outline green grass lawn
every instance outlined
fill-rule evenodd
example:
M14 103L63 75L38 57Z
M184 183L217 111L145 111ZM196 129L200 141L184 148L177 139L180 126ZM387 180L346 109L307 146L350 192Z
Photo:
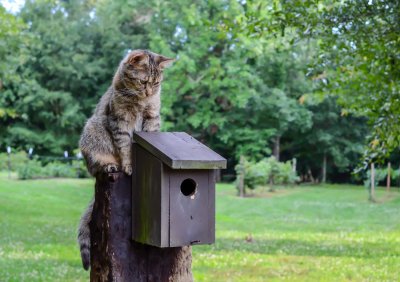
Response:
M366 191L363 187L330 185L315 187L303 186L280 190L275 193L261 193L258 197L238 198L232 185L221 184L217 188L217 240L214 246L194 246L193 251L193 270L196 281L383 281L400 281L400 193L395 189L389 194L378 190L379 204L368 204ZM82 270L76 239L76 228L81 213L91 197L93 180L58 179L26 181L8 180L4 174L0 174L0 281L88 281L88 273Z

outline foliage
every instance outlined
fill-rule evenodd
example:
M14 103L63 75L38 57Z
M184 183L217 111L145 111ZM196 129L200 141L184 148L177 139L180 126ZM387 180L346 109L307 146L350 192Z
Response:
M56 177L77 178L82 178L89 177L89 175L83 161L73 161L70 163L52 162L48 164L43 168L46 172L47 176L52 177Z
M290 162L278 162L274 157L270 157L257 162L252 162L245 159L243 164L245 176L244 180L247 188L254 189L260 186L266 186L271 180L275 184L281 185L282 184L293 184L300 179L293 170ZM239 173L240 166L238 164L236 167L237 173Z
M396 1L354 1L347 1L341 6L333 6L329 13L324 13L320 16L325 18L324 27L318 27L322 33L331 28L330 36L324 36L321 47L325 55L322 61L325 65L334 66L332 70L327 72L327 79L332 80L328 87L329 91L334 91L339 95L341 103L352 111L360 112L367 115L370 119L373 131L369 138L372 151L369 157L374 158L378 154L386 157L389 152L400 145L400 128L397 121L400 113L398 98L400 86L400 78L398 54L400 50L398 39L400 4ZM326 52L336 47L335 52Z
M293 171L292 163L288 161L286 162L278 162L274 159L269 158L269 162L274 162L276 167L275 170L271 170L270 175L270 179L273 174L273 183L276 184L294 184L300 180L296 173L296 172Z
M90 177L82 160L78 161L73 161L70 163L55 161L49 163L43 166L43 165L40 161L36 159L32 159L25 162L25 164L19 167L17 171L19 179L26 179L49 178L55 177L70 178L83 178Z
M388 170L387 168L375 168L375 188L376 186L377 188L379 183L387 180ZM395 170L392 168L391 167L390 173L390 177L393 182L397 180L399 178L400 174L400 170ZM364 185L367 189L368 188L371 186L371 170L367 170L366 174L366 178L364 180Z
M15 171L22 166L28 161L28 155L25 151L20 151L15 153L13 151L10 155L10 169L11 171ZM9 157L7 153L0 153L0 171L5 171L9 169L8 164Z
M4 104L4 88L7 87L7 80L20 80L20 76L15 73L15 68L14 64L16 60L15 55L16 52L23 41L22 32L24 25L22 21L14 16L6 12L4 8L0 4L0 22L2 23L0 27L0 93L2 94L0 97L0 121L3 121L8 118L12 118L17 115L15 107L11 105ZM1 134L3 132L3 128L0 123Z
M45 176L45 172L44 168L40 162L40 161L39 161L35 159L27 161L26 161L24 165L19 167L17 170L17 174L19 179L27 179L42 178Z
M244 182L245 186L251 189L255 189L258 186L265 185L267 178L267 174L266 163L261 161L256 163L255 162L251 162L246 159L244 159L243 163L239 164L235 167L237 175L239 175L239 173L244 173L245 177L244 178Z
M317 175L321 175L323 159L326 158L328 174L334 175L335 172L342 172L348 170L349 167L355 167L362 155L365 148L366 136L369 133L365 118L352 114L347 113L339 107L336 101L337 97L331 96L327 96L321 101L317 100L311 96L305 95L302 99L308 110L312 112L312 126L301 133L291 136L291 140L286 141L289 145L288 151L298 160L299 170L303 175L309 169Z
M269 193L267 198L254 197L237 198L232 185L217 185L216 224L216 244L208 246L197 246L193 248L193 273L196 281L300 281L304 280L319 281L396 281L399 273L398 266L400 262L400 229L398 221L400 199L397 191L388 194L378 189L377 198L390 197L380 204L369 204L365 199L365 192L362 187L350 186L302 186L298 188ZM2 254L0 258L0 281L89 281L89 274L81 268L79 249L76 243L76 226L80 216L93 195L93 180L63 179L24 181L7 180L7 174L0 174L0 244Z
M29 159L27 153L22 151L10 153L10 171L17 173L19 179L27 179L44 178L55 177L78 178L85 178L89 177L85 164L83 160L71 160L67 162L63 161L45 161L36 156ZM0 171L6 171L9 169L8 164L8 153L0 153Z
M365 167L372 158L387 157L389 153L398 147L400 143L400 127L398 121L399 117L400 61L398 57L400 50L398 39L400 5L399 1L377 1L357 0L335 1L328 0L324 1L276 1L272 2L258 0L254 1L246 1L244 12L233 21L224 21L229 27L234 37L242 37L244 32L247 36L264 38L270 36L282 36L292 38L293 45L304 39L318 46L318 52L314 57L314 63L309 70L309 74L319 85L323 94L328 95L335 94L339 96L339 100L348 112L354 112L365 115L369 118L372 130L369 136L370 147L366 154Z
M288 160L298 156L300 170L304 170L316 159L320 160L323 153L320 146L329 142L328 165L331 171L352 169L365 138L356 139L345 128L335 127L335 134L318 121L331 119L315 104L311 106L303 99L317 86L304 73L319 73L317 69L309 69L308 62L317 55L322 43L312 37L309 42L300 41L295 30L301 23L299 16L291 17L296 13L310 13L301 20L312 20L311 29L317 24L319 15L312 5L313 1L302 4L302 1L269 2L261 1L213 1L199 0L189 5L184 0L166 1L153 0L126 2L105 0L101 1L27 1L16 17L1 8L0 18L4 23L0 29L0 38L4 44L0 46L0 147L11 146L21 151L33 147L36 153L43 155L60 155L66 150L70 152L77 146L78 138L85 121L91 114L97 101L110 84L115 69L122 57L131 49L149 49L177 59L172 68L165 71L162 99L162 129L170 131L186 131L228 158L228 173L233 174L233 168L241 155L246 155L252 161L259 161L272 153L279 159ZM358 134L364 127L366 119L353 119L351 125ZM318 134L335 137L328 142L321 142L321 138L314 133L318 127ZM313 149L306 146L306 140L311 140L319 149ZM326 80L325 74L317 78L313 76L314 82ZM351 146L340 156L345 143ZM341 103L343 94L335 92ZM281 32L282 26L286 27L283 38ZM339 109L334 100L332 108ZM319 163L314 161L314 171Z
M82 160L73 160L71 163L70 167L74 168L75 176L73 177L82 178L87 178L91 176L87 170L85 162Z

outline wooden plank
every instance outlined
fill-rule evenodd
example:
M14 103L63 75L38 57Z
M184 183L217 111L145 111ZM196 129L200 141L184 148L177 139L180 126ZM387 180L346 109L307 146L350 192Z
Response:
M133 135L133 140L150 152L171 168L176 169L215 169L226 168L226 160L221 156L197 140L186 133L182 132L135 132Z
M208 235L209 241L208 243L211 244L215 243L215 212L216 214L215 205L215 197L216 199L215 192L215 175L216 171L210 170L208 172L209 175L208 180L208 213L213 215L209 217Z
M185 170L181 171L177 170L169 169L170 181L170 247L175 247L188 245L207 244L215 243L214 229L209 227L211 227L216 213L212 207L215 198L210 198L210 193L212 193L214 187L209 187L209 175L212 170ZM192 180L195 184L195 193L187 195L182 193L181 188L183 181L188 179Z
M133 181L132 190L132 212L133 240L142 243L160 247L167 247L169 243L168 232L168 207L164 207L168 204L168 190L162 189L163 181L163 165L161 161L153 156L139 145L134 143L133 150L134 169L132 177Z

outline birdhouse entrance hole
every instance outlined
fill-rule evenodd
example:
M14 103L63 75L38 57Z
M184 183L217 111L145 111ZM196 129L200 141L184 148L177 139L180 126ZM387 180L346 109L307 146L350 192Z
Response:
M197 184L193 179L189 178L188 178L184 180L183 180L180 187L181 189L182 194L186 196L193 196L196 192Z

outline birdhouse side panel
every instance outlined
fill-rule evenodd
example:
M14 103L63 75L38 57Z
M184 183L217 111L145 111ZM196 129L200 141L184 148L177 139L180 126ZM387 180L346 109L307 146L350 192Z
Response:
M163 172L163 163L158 159L137 144L133 144L133 160L132 203L132 228L133 240L143 243L156 246L168 246L168 193L167 189L162 189L165 182L168 183Z
M216 183L215 182L216 179L215 170L208 170L208 185L209 189L208 196L208 205L209 215L210 213L208 224L209 224L208 229L208 234L207 236L209 240L208 240L207 244L213 244L215 241L215 212L216 214L215 205L216 196L215 187Z

